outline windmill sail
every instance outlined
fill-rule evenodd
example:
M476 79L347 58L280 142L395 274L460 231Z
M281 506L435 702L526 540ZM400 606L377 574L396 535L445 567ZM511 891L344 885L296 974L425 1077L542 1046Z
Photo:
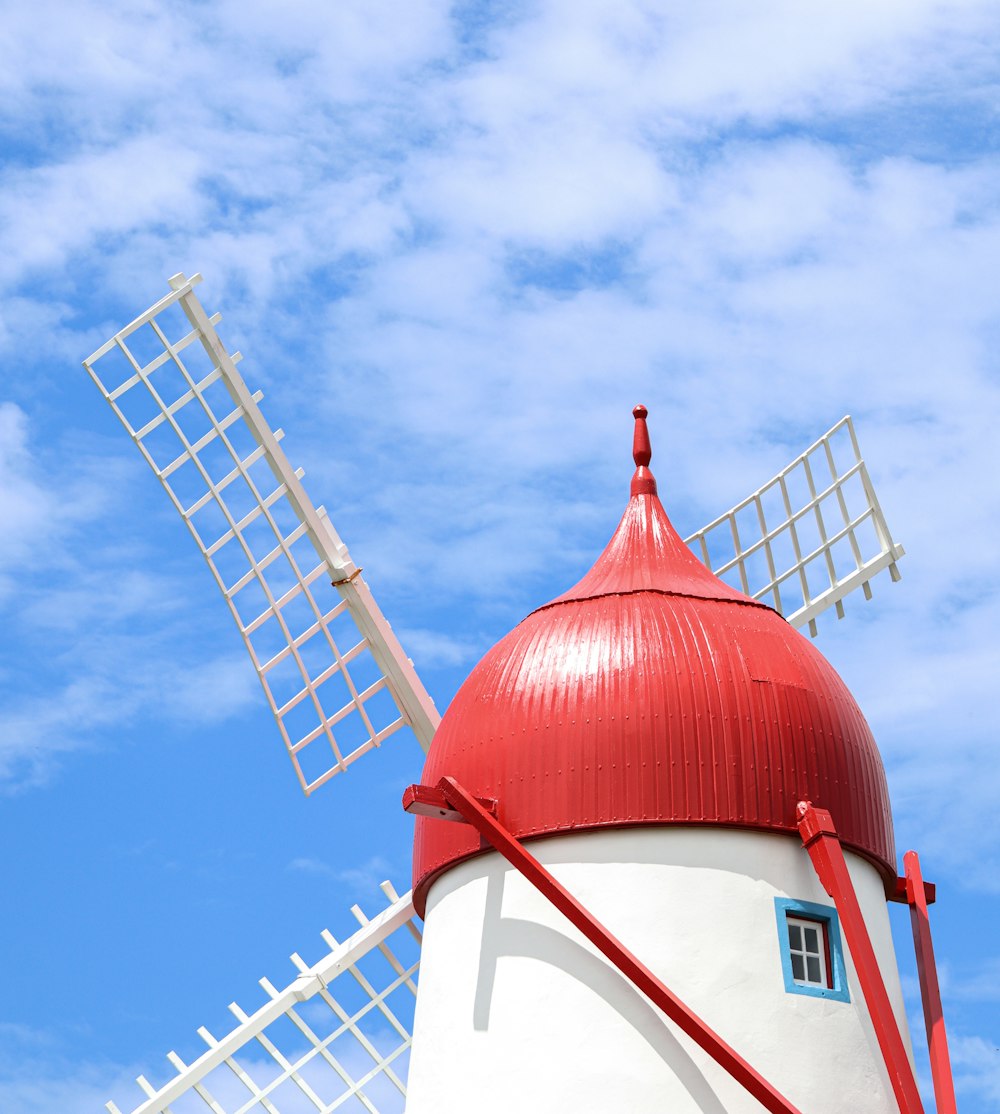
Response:
M832 606L842 619L845 597L860 587L867 599L872 599L871 579L887 567L893 582L901 578L896 563L904 554L903 547L893 541L866 468L850 416L846 416L767 483L685 541L714 573L745 593L772 606L795 628L807 625L814 638L817 633L816 617Z
M295 953L291 957L299 975L281 991L265 979L259 980L269 1000L250 1015L234 1003L229 1008L239 1022L230 1033L219 1039L203 1028L198 1032L208 1049L189 1064L171 1051L169 1078L158 1087L142 1075L136 1080L146 1097L131 1114L275 1114L296 1111L367 1111L371 1114L398 1114L404 1105L420 939L410 895L399 898L389 883L382 884L390 905L370 920L356 905L352 911L362 927L341 944L328 931L322 934L329 952L310 967ZM110 1114L123 1114L111 1101L105 1105Z
M324 510L314 506L280 446L281 431L272 431L258 407L262 392L251 394L236 368L240 354L229 355L215 329L220 315L208 316L193 291L201 276L171 278L172 291L83 361L86 368L157 476L196 541L236 621L306 795L408 723L425 751L439 721L439 714ZM331 579L340 597L332 607L317 589L318 581Z

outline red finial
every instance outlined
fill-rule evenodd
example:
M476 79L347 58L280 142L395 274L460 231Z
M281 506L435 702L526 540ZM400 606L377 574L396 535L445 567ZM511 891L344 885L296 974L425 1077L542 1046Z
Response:
M633 458L637 467L631 483L631 495L657 493L656 481L648 468L651 458L651 447L646 419L648 412L644 405L636 405L632 411L635 421L633 444Z
M651 458L651 448L646 420L648 412L645 406L638 405L633 408L632 414L636 420L633 442L633 456L635 464L639 467L649 466Z

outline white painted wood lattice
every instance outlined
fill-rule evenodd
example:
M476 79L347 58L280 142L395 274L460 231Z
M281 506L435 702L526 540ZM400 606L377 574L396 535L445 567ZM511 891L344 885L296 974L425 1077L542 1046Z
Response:
M893 582L901 578L896 563L905 554L902 546L894 543L872 486L850 416L846 416L765 485L685 541L714 573L741 591L772 606L796 628L807 625L814 638L817 633L816 617L833 605L840 619L844 614L843 599L860 586L867 600L872 598L871 578L887 567Z
M439 714L324 510L315 508L279 444L283 433L271 430L259 408L262 392L251 394L236 368L241 354L229 355L214 328L221 317L208 315L192 291L200 276L171 278L172 291L83 361L86 368L156 475L196 541L238 625L302 787L306 795L408 723L425 751L439 720ZM316 585L324 578L334 583L340 598L332 607Z
M352 910L362 928L341 944L328 931L321 934L330 952L310 967L295 953L291 958L300 973L285 989L279 991L266 979L259 980L270 1000L250 1015L234 1003L229 1007L239 1023L226 1037L217 1038L203 1028L198 1031L208 1050L188 1065L174 1052L168 1053L172 1076L158 1087L142 1075L136 1080L147 1097L131 1114L331 1114L334 1110L350 1114L400 1114L404 1108L420 938L410 894L399 897L388 882L381 886L391 904L370 921L356 905ZM124 1113L111 1101L105 1105L110 1114Z

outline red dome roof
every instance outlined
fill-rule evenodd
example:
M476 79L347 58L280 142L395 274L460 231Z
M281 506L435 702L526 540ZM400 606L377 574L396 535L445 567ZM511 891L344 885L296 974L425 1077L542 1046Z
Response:
M621 825L710 824L797 834L795 804L805 798L832 813L844 844L871 859L892 883L896 874L891 816L883 767L868 725L842 680L821 654L769 607L751 600L718 579L690 552L665 515L650 472L643 408L636 408L636 470L631 498L617 531L590 572L570 591L532 613L485 655L456 694L433 740L421 780L430 786L450 774L475 796L497 798L499 819L519 838ZM422 913L428 885L441 871L481 851L480 838L468 825L417 816L414 853L415 900Z

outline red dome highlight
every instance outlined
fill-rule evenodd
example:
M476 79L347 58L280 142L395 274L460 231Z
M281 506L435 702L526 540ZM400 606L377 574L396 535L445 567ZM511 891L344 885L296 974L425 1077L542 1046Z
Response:
M891 813L882 763L867 723L841 679L819 651L772 610L719 581L687 548L665 514L641 443L646 414L636 407L636 469L630 502L613 537L589 573L572 590L534 611L484 656L458 691L432 742L421 780L432 786L445 774L454 777L474 796L498 799L498 816L518 839L620 825L711 824L797 834L795 805L804 798L832 813L845 846L870 858L892 885L896 875ZM414 852L415 903L422 914L428 886L441 871L481 851L478 835L470 827L417 816Z

